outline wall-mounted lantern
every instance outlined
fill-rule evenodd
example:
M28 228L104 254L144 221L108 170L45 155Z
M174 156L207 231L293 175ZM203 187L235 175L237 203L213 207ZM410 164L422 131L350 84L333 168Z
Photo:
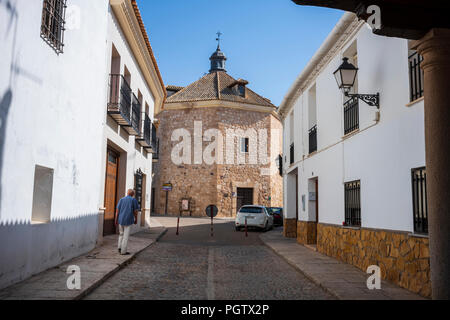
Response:
M351 94L349 93L355 82L358 70L354 65L348 62L348 58L344 57L343 62L340 66L334 73L335 78L337 82L338 86L343 92L345 96L350 97L354 97L359 99L371 106L376 106L379 110L380 106L379 101L380 97L379 93L375 94Z

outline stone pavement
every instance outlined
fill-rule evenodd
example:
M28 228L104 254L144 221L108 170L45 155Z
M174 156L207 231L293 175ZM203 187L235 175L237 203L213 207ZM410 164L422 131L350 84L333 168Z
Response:
M310 300L335 299L335 297L310 280L263 244L259 236L262 232L252 229L246 238L245 232L236 232L233 220L215 219L213 238L210 232L210 219L206 218L183 217L180 222L179 235L176 235L177 218L171 217L158 217L159 222L168 228L167 233L155 244L146 249L137 256L135 260L110 278L84 298L90 300L246 300Z
M370 275L355 267L319 253L297 243L295 239L285 238L279 228L261 235L260 237L263 242L276 253L311 280L335 296L339 299L348 300L419 300L424 298L409 291L386 281L382 281L380 290L369 290L366 285L366 281Z
M127 256L122 256L117 253L117 235L108 236L103 238L103 244L85 255L75 258L56 267L47 270L28 279L0 291L0 300L76 300L81 299L91 292L118 271L134 259L137 254L157 241L163 236L167 229L159 225L150 223L152 226L150 229L139 232L130 236L128 250L132 254ZM72 265L79 266L81 271L81 290L69 290L66 283L69 276L66 272L68 267Z

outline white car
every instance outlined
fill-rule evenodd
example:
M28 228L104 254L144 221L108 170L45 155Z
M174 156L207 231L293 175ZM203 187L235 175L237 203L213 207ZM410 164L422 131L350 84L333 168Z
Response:
M273 228L273 216L269 214L267 208L263 206L251 205L246 205L241 208L238 212L235 221L236 231L240 231L243 228L245 228L245 222L247 219L247 227L254 227L262 229L266 231Z

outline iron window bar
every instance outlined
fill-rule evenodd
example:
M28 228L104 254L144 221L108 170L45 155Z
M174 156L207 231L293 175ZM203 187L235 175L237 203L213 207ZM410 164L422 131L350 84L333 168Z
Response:
M412 169L412 190L413 208L414 230L415 233L428 234L428 210L427 199L426 176L426 167L421 167L423 168Z
M66 10L67 6L66 4L66 0L43 0L43 7L41 27L41 38L49 45L54 49L57 54L63 53L64 45L65 17Z
M360 188L360 180L345 183L345 225L348 226L361 227L361 211Z
M410 101L412 102L424 96L424 72L420 67L422 60L423 62L423 57L416 52L408 57L409 65L410 90Z
M309 154L313 153L313 152L317 151L317 125L314 125L309 131Z
M359 129L359 103L358 98L354 97L350 97L344 104L344 134L346 135L354 131Z

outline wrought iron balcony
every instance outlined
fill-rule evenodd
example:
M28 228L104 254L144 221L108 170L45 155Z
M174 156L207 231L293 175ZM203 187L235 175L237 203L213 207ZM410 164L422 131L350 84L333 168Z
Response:
M109 84L109 95L107 107L107 111L110 116L115 119L118 124L122 126L131 126L131 101L132 91L129 85L123 76L119 74L111 74Z
M314 125L309 131L309 154L313 153L313 152L317 151L317 125Z
M151 121L149 117L146 113L143 113L143 119L141 123L141 127L140 134L136 139L143 147L147 149L151 149L152 147L151 143L152 139L152 125Z
M151 133L151 144L152 150L157 150L159 146L159 140L157 138L157 130L155 126L153 125L152 124Z
M130 135L139 136L141 132L141 116L142 106L138 99L134 93L132 93L131 96L131 121L130 125L125 127L125 128Z
M152 142L153 148L152 146L153 152L152 156L153 162L158 162L159 158L159 139L155 138L154 141L152 138Z

